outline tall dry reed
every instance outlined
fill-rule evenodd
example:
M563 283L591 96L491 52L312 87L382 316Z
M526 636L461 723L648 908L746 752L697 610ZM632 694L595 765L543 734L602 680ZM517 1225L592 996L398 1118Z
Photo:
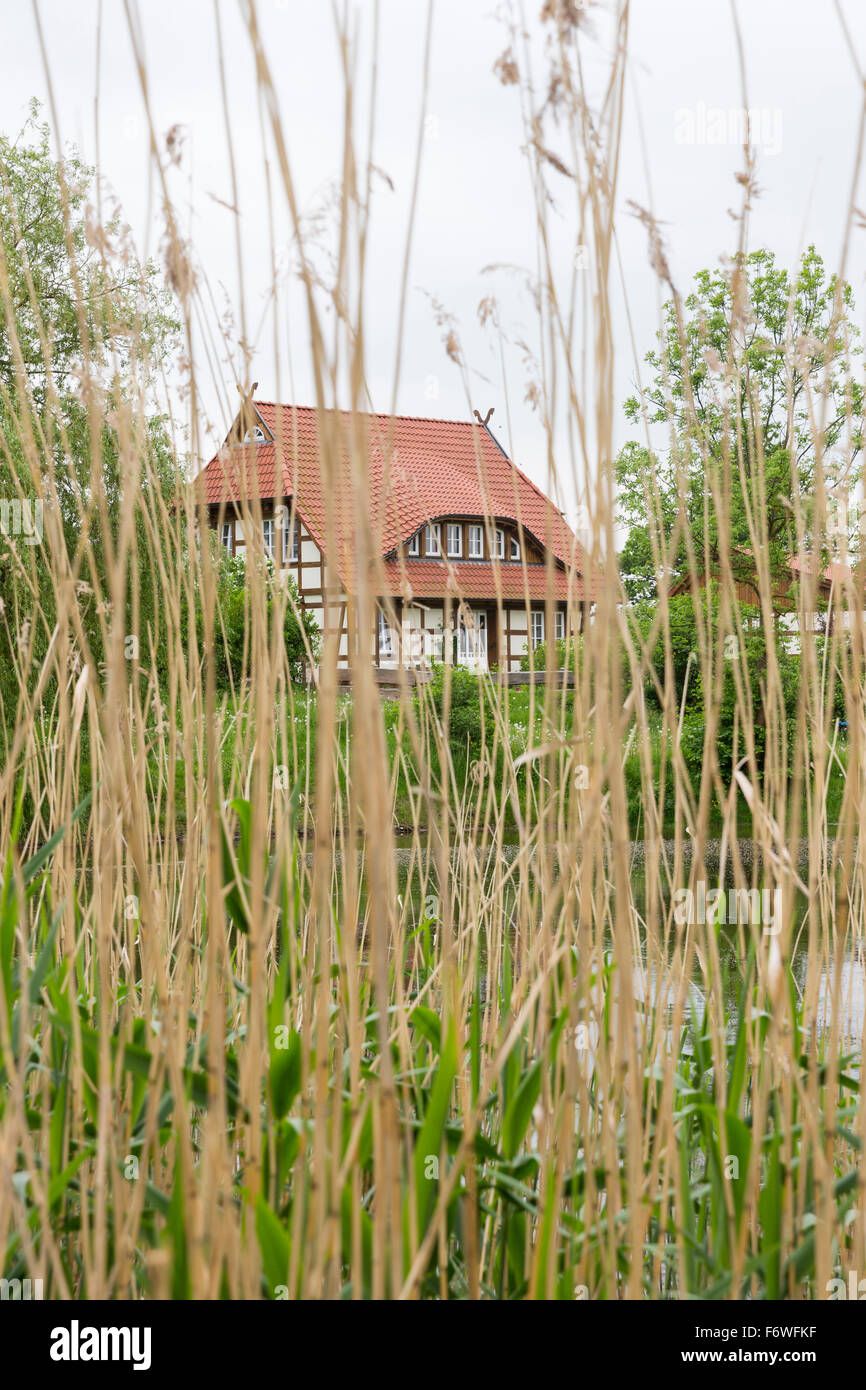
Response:
M864 1120L858 1103L862 1030L846 1037L846 988L863 939L862 624L838 625L822 646L803 623L802 674L793 722L781 688L759 432L728 430L722 456L707 449L693 399L669 446L700 461L723 540L734 476L746 478L760 620L769 639L760 720L746 658L736 667L735 771L719 766L718 741L726 637L739 630L741 596L727 547L720 545L718 604L703 621L696 660L705 676L703 770L695 782L683 753L666 581L648 635L632 622L617 567L612 307L629 6L621 0L609 15L609 64L600 99L585 92L583 8L545 5L544 101L529 82L534 56L518 22L498 72L521 100L537 224L538 431L546 436L551 495L581 494L597 594L570 691L551 679L531 687L516 738L518 693L495 675L481 679L482 745L467 765L447 731L457 687L447 666L441 703L404 681L395 707L385 710L367 658L381 571L364 430L354 425L347 472L330 408L370 409L362 302L374 148L357 149L352 33L342 17L344 148L329 326L301 215L268 53L252 2L244 7L272 170L272 200L291 216L306 294L331 555L346 524L355 540L351 707L337 689L337 639L326 632L312 688L294 686L262 575L250 566L246 621L253 676L228 695L217 690L213 653L224 639L215 556L177 451L178 491L157 489L146 421L156 408L133 344L124 391L81 363L93 466L76 498L82 541L71 550L59 518L70 450L51 372L51 316L31 285L49 385L37 412L24 370L4 402L15 441L4 459L44 501L44 545L16 555L31 606L6 615L20 658L0 789L7 870L0 919L0 1245L6 1277L43 1277L51 1297L662 1297L823 1296L832 1278L866 1266L864 1223L856 1219ZM199 386L222 347L204 347L199 325L213 322L206 280L170 206L164 149L153 129L153 173L167 205L164 255L190 364L184 408L193 464L205 461ZM741 924L729 935L675 920L675 893L705 877L709 841L720 841L717 883L782 890L782 931ZM551 245L547 180L569 189L574 238L590 255L564 279ZM653 214L641 210L661 300L671 301L682 334L685 312ZM137 626L141 531L159 597L150 628ZM814 519L792 486L791 515L803 543L827 511L819 467ZM102 427L117 439L117 509L108 514ZM646 515L660 569L669 540L650 487ZM747 150L737 236L747 251L753 176ZM149 85L136 6L126 6L147 110ZM744 389L734 323L726 372L732 396ZM835 774L844 781L838 825L828 824L827 787ZM31 669L28 640L51 613L40 669ZM744 859L736 815L747 801L754 852ZM833 712L836 681L845 688L845 758ZM666 655L655 710L649 697L657 641ZM411 834L395 847L399 796L411 807ZM808 573L797 598L802 616L819 606ZM107 545L103 574L88 561L94 533ZM0 266L8 340L17 312ZM679 524L696 584L702 561ZM807 942L805 974L791 973L797 943ZM446 346L468 381L468 366L454 337ZM852 584L831 602L858 608Z

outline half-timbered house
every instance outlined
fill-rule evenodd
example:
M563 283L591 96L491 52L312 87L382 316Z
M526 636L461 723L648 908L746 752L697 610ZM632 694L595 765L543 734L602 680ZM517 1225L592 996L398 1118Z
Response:
M361 562L366 564L377 594L377 614L370 640L371 657L378 667L422 667L441 660L488 669L517 670L530 646L572 635L585 624L593 597L584 552L560 511L508 457L486 423L324 411L258 400L246 397L223 445L195 480L197 498L224 548L235 555L259 546L281 571L295 577L303 605L315 615L322 631L337 628L341 664L348 665L353 601ZM368 508L372 538L362 561L357 538L359 507Z

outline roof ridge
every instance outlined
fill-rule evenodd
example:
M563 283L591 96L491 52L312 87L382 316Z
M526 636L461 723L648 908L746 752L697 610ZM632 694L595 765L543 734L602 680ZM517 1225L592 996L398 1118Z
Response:
M342 415L350 415L354 413L371 419L398 420L465 426L479 429L485 428L473 419L456 419L439 416L429 416L395 413L384 411L371 411L359 410L355 412L341 407L325 407L326 413L338 413ZM291 404L277 401L254 398L253 405L258 406L264 405L288 411L296 410L317 414L318 406ZM487 432L498 448L502 447L488 428ZM511 462L510 456L506 452L505 456Z

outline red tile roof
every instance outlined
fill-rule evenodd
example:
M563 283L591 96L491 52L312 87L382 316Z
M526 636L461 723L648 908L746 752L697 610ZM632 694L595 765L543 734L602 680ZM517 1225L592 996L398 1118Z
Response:
M391 596L401 596L407 601L442 598L448 593L466 599L495 599L499 591L503 599L524 599L545 600L550 590L554 599L564 601L569 598L569 573L557 567L550 573L546 565L529 565L525 567L517 563L449 562L422 560L408 560L403 563L390 559L384 565L387 593ZM586 591L582 580L572 575L570 596L576 600L584 599Z
M293 494L292 488L280 488L276 485L277 469L277 452L274 444L261 444L256 446L230 447L224 446L195 478L193 485L197 493L209 504L238 501L256 496L266 499Z
M811 553L787 556L785 564L793 579L774 567L771 573L772 601L775 612L791 612L794 608L793 582L807 576L815 579L816 597L822 606L828 604L835 588L838 601L848 608L850 588L861 595L866 583L866 576L859 566L856 570L842 561L832 560L822 569L820 557ZM693 591L692 576L688 574L671 586L669 595L674 596ZM753 591L755 602L759 599L756 566L754 574L745 577L744 584ZM753 560L753 551L747 547L737 547L736 554ZM699 577L699 586L703 587L705 580L703 572ZM855 604L861 599L855 598Z
M334 519L343 580L348 583L353 532L351 431L353 418L361 430L360 444L367 454L371 515L379 555L386 556L428 521L447 516L478 516L519 523L565 565L585 574L587 567L583 551L561 513L530 479L508 459L488 430L476 423L374 414L353 416L347 412L326 412L324 436L338 446L330 472L334 481ZM263 499L294 497L297 511L322 551L326 549L327 511L320 456L319 424L316 409L256 400L252 403L274 442L221 449L193 483L209 505L258 496ZM472 587L492 579L492 566L456 566ZM504 584L518 586L516 596L523 596L523 566L501 567ZM443 564L426 565L445 584ZM539 567L542 597L546 568Z
M848 565L840 561L832 561L822 570L819 577L827 586L834 582L842 584L849 580L853 580L853 571ZM809 554L798 556L792 556L787 559L786 564L794 573L816 576L819 562L816 556Z

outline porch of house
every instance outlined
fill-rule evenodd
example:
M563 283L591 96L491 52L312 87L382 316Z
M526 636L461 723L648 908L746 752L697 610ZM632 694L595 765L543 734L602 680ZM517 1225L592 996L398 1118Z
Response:
M451 663L457 666L482 671L501 671L510 675L521 675L520 667L529 650L548 640L558 640L566 635L567 617L564 604L559 604L552 618L544 604L507 603L500 609L495 602L471 600L448 614L440 603L415 600L410 604L396 603L393 619L380 608L373 654L375 666L380 670L395 670L402 667L422 673L433 664ZM579 604L576 632L583 631L587 618L585 604ZM548 634L545 627L552 623L554 630Z
M383 668L374 666L372 670L373 680L382 699L397 698L402 688L413 690L426 684L432 679L433 672L430 668L398 667ZM574 688L573 672L557 668L549 673L543 669L534 672L494 670L489 672L493 681L514 688L530 685L545 686L549 681L557 688ZM342 693L349 693L352 686L352 671L348 668L342 667L337 670L337 688Z

